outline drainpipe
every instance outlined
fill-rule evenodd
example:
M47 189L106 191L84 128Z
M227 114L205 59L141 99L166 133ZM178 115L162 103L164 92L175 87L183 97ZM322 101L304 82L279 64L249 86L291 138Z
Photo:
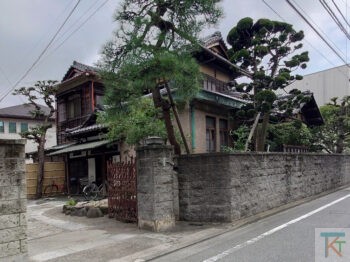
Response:
M195 109L194 105L191 104L190 107L190 111L191 127L191 138L192 150L193 152L196 147L196 136L195 138L196 134L195 119Z
M91 111L93 112L95 108L94 109L95 104L94 87L94 82L92 79L91 84L91 104L92 102L91 108L92 110Z

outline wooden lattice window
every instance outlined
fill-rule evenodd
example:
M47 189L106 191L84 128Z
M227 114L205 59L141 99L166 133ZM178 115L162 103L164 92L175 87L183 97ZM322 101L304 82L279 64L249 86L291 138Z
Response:
M206 151L209 152L215 152L216 150L216 118L208 116L206 118Z

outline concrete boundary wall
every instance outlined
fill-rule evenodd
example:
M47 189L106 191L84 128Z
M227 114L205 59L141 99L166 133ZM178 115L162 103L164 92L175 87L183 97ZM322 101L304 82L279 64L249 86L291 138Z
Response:
M25 140L6 140L0 139L0 262L4 261L8 262L13 261L27 261L27 237L26 232L27 228L26 215L26 190L25 167L25 153L24 148L25 144Z
M248 217L279 206L337 188L350 183L350 155L328 154L315 154L307 153L303 154L283 153L235 153L231 154L220 153L216 154L202 154L178 157L178 177L180 220L214 222L228 222Z

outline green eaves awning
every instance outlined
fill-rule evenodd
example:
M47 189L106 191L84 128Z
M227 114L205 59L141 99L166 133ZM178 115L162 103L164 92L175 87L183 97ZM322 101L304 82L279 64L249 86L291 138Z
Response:
M97 141L80 144L76 144L62 149L49 154L47 155L50 156L57 155L67 153L78 151L86 150L95 148L99 147L112 143L114 143L108 140L103 140L101 141Z
M221 94L217 92L213 92L205 90L202 89L201 91L194 97L200 100L208 101L213 102L217 104L226 106L231 108L235 108L239 109L240 108L248 102L246 102L241 100L227 95Z

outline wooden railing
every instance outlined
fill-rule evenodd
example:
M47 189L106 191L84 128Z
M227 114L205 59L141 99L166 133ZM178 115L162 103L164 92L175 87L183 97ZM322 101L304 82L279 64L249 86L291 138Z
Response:
M228 91L229 88L228 87L226 82L222 81L219 80L211 76L204 74L203 87L204 91L205 90L217 92L223 92Z
M287 145L284 144L283 147L283 152L294 153L302 153L310 151L308 150L310 149L306 146Z

